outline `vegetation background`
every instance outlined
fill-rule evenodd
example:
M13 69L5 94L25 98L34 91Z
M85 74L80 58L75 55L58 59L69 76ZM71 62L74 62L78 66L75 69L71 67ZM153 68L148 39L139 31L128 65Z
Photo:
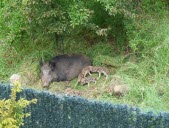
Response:
M100 79L97 85L92 85L89 87L74 86L77 80L74 80L70 83L68 85L64 83L52 83L50 91L62 93L74 94L90 98L118 103L129 104L129 105L142 107L146 109L153 109L156 111L169 111L169 23L168 15L169 9L169 4L168 0L92 0L88 1L84 0L0 0L0 82L8 82L11 75L15 73L20 73L23 77L23 84L32 88L42 89L39 74L39 62L40 58L47 61L53 56L61 54L82 53L88 55L92 60L94 65L102 65L108 67L111 72L110 78L105 83L104 78ZM111 85L115 83L126 84L130 87L129 93L122 97L117 97L112 94Z

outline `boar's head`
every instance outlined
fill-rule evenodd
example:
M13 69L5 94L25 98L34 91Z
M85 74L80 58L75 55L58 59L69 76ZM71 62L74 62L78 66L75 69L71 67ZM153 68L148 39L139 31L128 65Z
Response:
M44 87L49 86L50 83L55 79L57 79L57 75L54 70L55 68L55 63L51 62L47 62L45 63L41 63L41 79Z

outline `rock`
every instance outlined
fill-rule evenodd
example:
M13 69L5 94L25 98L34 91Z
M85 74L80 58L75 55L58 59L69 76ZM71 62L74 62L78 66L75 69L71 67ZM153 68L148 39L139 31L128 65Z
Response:
M16 82L22 83L21 82L21 75L17 74L13 74L10 78L10 83L13 84Z
M115 85L113 88L113 92L116 96L120 96L124 95L129 92L129 87L126 85Z

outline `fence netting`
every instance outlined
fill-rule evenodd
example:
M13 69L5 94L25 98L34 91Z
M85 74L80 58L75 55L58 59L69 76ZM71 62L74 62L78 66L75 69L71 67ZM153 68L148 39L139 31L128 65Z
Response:
M49 92L33 90L34 89L24 89L18 96L19 97L25 98L28 100L35 98L38 100L36 104L31 105L25 109L25 112L31 112L31 116L25 118L24 122L24 126L21 128L169 128L169 113L162 112L154 114L153 112L142 112L140 108L130 107L126 105L114 105L110 103L101 102L88 100L86 99L74 96L69 96L57 94L53 94ZM0 84L0 99L9 98L10 92L10 86L6 85Z

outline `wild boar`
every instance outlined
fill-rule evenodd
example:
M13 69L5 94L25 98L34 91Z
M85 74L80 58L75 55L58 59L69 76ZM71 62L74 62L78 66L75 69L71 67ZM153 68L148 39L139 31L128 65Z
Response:
M104 74L106 78L107 79L109 75L109 71L106 67L94 66L88 66L84 67L78 77L78 82L80 82L82 78L86 77L88 74L91 75L91 73L96 73L96 71L99 75L98 78L100 78L102 73L103 74Z
M41 66L41 78L43 85L44 86L48 86L51 82L55 81L59 82L60 81L69 81L77 77L81 71L84 67L89 66L92 64L89 58L83 55L78 55L75 54L71 55L59 55L53 58L49 61L44 63L42 61Z
M81 79L80 84L83 85L88 84L89 87L90 83L92 83L92 82L96 84L97 78L89 77L85 77Z

